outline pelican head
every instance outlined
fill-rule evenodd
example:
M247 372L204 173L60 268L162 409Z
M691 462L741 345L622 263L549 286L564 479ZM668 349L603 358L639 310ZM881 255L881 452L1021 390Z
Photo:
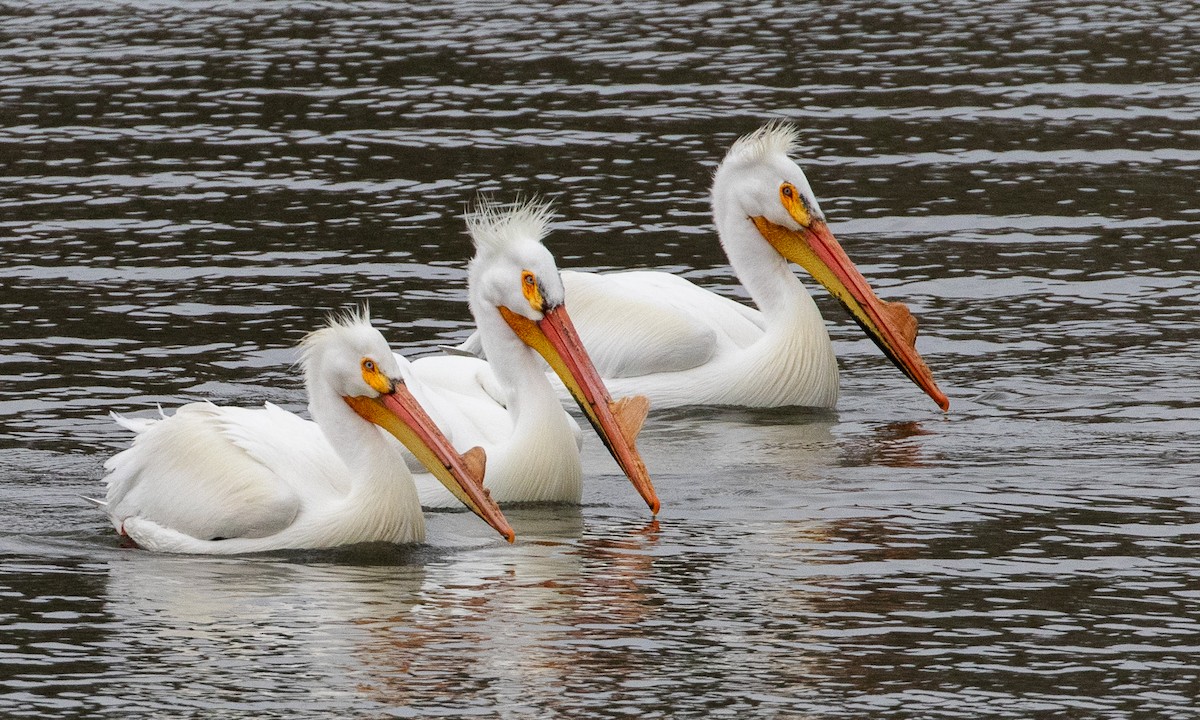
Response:
M332 392L363 419L380 427L403 443L459 500L512 543L515 533L483 485L485 460L483 450L476 447L461 456L409 391L402 378L400 363L379 331L372 326L366 307L331 317L326 327L310 333L302 342L302 363L310 396L316 401Z
M634 441L648 410L648 401L640 396L613 401L576 331L566 309L564 288L553 255L541 244L553 214L548 204L536 200L508 205L482 201L465 218L477 252L470 265L470 303L476 318L497 311L519 340L537 352L550 365L581 408L609 450L653 512L659 511L659 501Z
M549 309L564 306L565 291L553 256L542 242L553 216L550 205L537 201L508 205L481 201L466 217L468 229L476 248L476 256L470 264L471 297L493 308L500 308L535 322L541 321Z
M364 307L349 310L339 315L332 315L325 326L308 334L301 342L302 354L301 363L308 387L325 386L342 397L377 396L393 392L392 379L402 376L399 361L392 352L384 337L371 323L368 309Z
M798 133L793 125L773 122L735 142L714 175L713 192L714 220L720 228L731 222L749 221L761 236L780 256L803 267L834 296L889 359L944 410L949 407L949 400L939 389L928 367L916 349L917 321L903 303L881 301L832 234L803 170L790 158L796 147Z
M814 222L824 222L824 217L804 172L790 157L797 147L798 133L793 125L773 122L737 140L730 148L714 176L714 196L720 189L721 204L714 203L715 212L727 209L750 217L759 216L779 225L797 230Z

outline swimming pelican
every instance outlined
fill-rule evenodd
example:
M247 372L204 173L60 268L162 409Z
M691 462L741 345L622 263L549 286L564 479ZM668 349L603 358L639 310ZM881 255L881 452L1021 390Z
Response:
M534 201L509 206L483 202L466 218L477 252L469 267L469 304L487 360L441 355L418 359L411 364L416 379L409 385L458 448L478 443L486 450L489 463L485 484L498 502L557 502L578 504L582 497L579 427L564 410L544 370L547 363L557 373L616 460L653 512L658 513L659 502L635 443L649 406L642 396L613 401L578 338L564 304L564 289L553 257L542 243L551 214L547 205ZM422 503L428 507L443 507L453 503L440 488L423 485L418 477Z
M107 500L100 502L118 531L146 550L185 553L227 554L298 548L318 548L373 541L414 544L424 538L424 521L416 490L399 447L385 436L380 428L403 442L451 492L511 542L514 532L482 486L484 455L478 447L460 456L398 378L402 377L404 360L396 358L363 310L332 319L327 326L309 334L302 342L302 360L312 422L269 404L262 408L221 407L204 401L183 406L174 415L157 420L114 419L137 434L131 446L106 462Z
M696 405L834 407L838 393L838 368L830 339L816 304L787 264L789 260L801 266L832 293L889 359L945 410L950 405L915 347L917 322L903 303L880 301L831 233L805 175L789 155L796 143L797 131L789 125L773 123L736 141L715 173L712 191L713 220L732 268L751 296L757 310L703 289L682 278L665 272L635 271L599 274L563 271L562 278L578 332L609 389L616 395L644 394L656 408ZM478 352L477 338L471 338L462 348Z

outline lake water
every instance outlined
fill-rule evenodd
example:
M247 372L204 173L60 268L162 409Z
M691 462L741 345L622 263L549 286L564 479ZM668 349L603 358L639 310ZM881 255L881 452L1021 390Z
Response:
M1200 684L1200 76L1200 13L1188 2L848 2L745 9L742 3L449 4L439 8L378 3L45 2L0 5L0 716L15 718L119 717L850 718L1195 717ZM101 493L102 461L129 442L107 412L147 414L197 398L304 409L292 346L330 310L364 298L395 348L413 356L466 337L464 205L484 191L502 199L538 193L555 200L560 217L548 242L564 268L664 268L736 298L744 297L718 247L706 206L710 174L732 140L776 117L801 127L803 164L835 232L883 297L907 301L922 321L921 349L953 405L945 415L885 360L823 291L816 291L843 366L838 411L653 413L639 442L664 506L656 522L594 438L587 438L583 507L510 510L519 541L508 547L472 515L430 514L428 544L214 559L157 555L121 547L106 520L78 496Z

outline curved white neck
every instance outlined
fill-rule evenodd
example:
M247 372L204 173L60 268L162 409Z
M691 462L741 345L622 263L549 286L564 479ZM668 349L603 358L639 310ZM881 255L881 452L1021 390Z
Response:
M747 216L728 213L723 217L715 211L714 217L720 240L734 272L748 292L752 300L766 318L769 332L774 328L822 322L819 310L804 286L793 272L788 262L761 235Z
M521 341L507 324L496 308L472 307L485 354L495 376L507 394L507 407L514 424L514 437L521 436L533 429L530 423L538 423L547 416L561 415L561 404L546 374L546 365L536 351Z
M773 380L769 383L756 385L752 392L762 392L761 404L784 404L832 406L837 398L837 363L820 310L785 258L763 238L738 201L736 188L719 175L714 183L713 199L714 219L723 248L735 273L766 321L762 341L747 349L748 355L742 366L746 373Z
M357 506L386 505L394 510L399 505L420 519L421 515L415 487L407 470L399 443L386 436L383 430L359 416L338 393L329 388L310 388L309 412L349 471L350 489L346 499L347 504Z
M494 471L489 471L489 485L495 495L513 501L580 502L582 490L582 472L574 426L566 413L547 374L547 367L538 354L518 338L496 309L484 307L475 313L482 343L494 375L505 391L507 409L514 429L502 446L494 449Z

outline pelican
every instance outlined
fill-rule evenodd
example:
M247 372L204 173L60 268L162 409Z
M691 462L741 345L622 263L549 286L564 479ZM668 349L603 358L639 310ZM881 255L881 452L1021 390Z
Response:
M411 388L458 448L478 444L486 450L489 462L485 485L499 503L538 502L580 503L583 494L579 426L566 414L546 373L546 363L555 371L653 513L659 510L659 500L634 442L649 408L643 396L613 401L577 336L564 303L564 289L553 257L542 243L551 215L548 204L531 201L512 205L483 202L466 218L477 253L469 266L469 303L487 359L441 355L413 360ZM452 499L440 488L419 482L422 504L428 507L452 506Z
M227 554L298 548L318 548L373 541L414 544L424 539L424 520L413 480L399 448L379 428L400 440L462 502L512 542L514 532L482 486L484 455L477 447L460 456L398 378L403 377L405 361L395 356L364 310L332 318L327 326L311 333L302 341L302 362L312 422L270 404L254 409L218 406L204 401L185 405L172 416L146 421L113 416L123 426L137 433L131 446L105 462L107 491L102 504L118 532L146 550L182 553Z
M918 323L903 303L880 301L831 233L804 173L789 156L796 144L797 132L791 125L772 123L736 141L715 173L711 198L715 225L731 266L758 309L751 308L701 288L673 274L651 271L633 271L602 274L564 271L561 276L579 334L607 386L616 395L644 394L657 409L690 405L835 407L838 394L838 369L831 342L817 306L787 263L796 262L831 292L892 362L946 411L949 404L914 345ZM463 344L464 351L479 352L477 337Z

